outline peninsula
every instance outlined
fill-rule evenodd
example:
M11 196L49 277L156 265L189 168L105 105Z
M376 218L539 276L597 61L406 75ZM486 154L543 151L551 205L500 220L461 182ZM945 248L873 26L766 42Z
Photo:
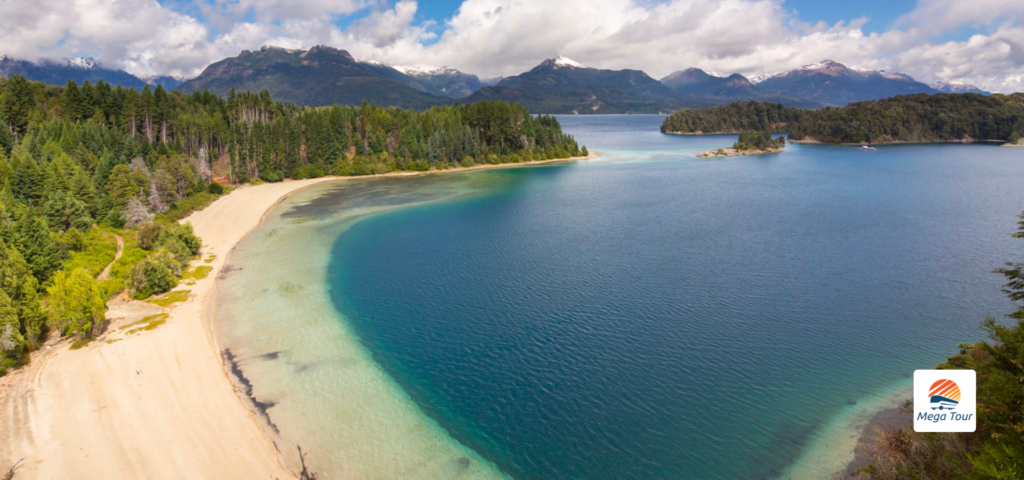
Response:
M666 118L660 130L667 134L681 134L701 132L737 133L750 130L788 133L788 140L797 143L815 143L856 145L871 144L947 142L954 143L986 142L1015 144L1024 134L1024 126L1018 121L1024 114L1024 93L983 95L966 92L962 94L918 94L852 103L842 107L830 107L817 110L800 109L754 101L738 102L724 106L680 111Z

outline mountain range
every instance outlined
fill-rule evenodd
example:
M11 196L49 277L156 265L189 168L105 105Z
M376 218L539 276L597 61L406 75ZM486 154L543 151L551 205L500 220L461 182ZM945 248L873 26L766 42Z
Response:
M497 85L480 89L465 99L466 102L489 100L501 100L526 104L533 113L649 113L666 112L688 106L701 106L699 102L688 102L664 84L637 70L608 70L591 68L562 56L546 60L527 72L502 79Z
M44 59L37 62L13 59L5 55L0 55L0 77L8 77L13 74L18 74L32 80L55 85L65 85L69 79L81 84L87 81L94 83L98 80L102 80L112 85L117 85L130 88L141 89L147 84L152 85L162 85L167 89L174 89L181 81L169 76L155 76L144 79L135 76L121 69L108 68L90 57L66 58L61 61L48 60Z
M654 113L725 104L740 100L756 100L803 108L814 108L913 93L987 93L971 85L947 81L926 85L904 74L857 69L829 60L772 75L760 75L749 78L739 74L720 76L694 67L675 72L657 81L640 70L613 70L592 68L563 56L545 60L532 69L519 75L485 81L476 76L449 67L429 68L390 65L371 61L358 61L346 51L327 46L316 46L306 50L266 46L212 63L197 77L183 81L171 76L136 77L121 69L108 68L91 58L81 58L32 62L0 56L0 78L16 73L30 79L63 86L70 79L78 82L103 80L109 83L137 89L149 84L187 93L206 89L224 96L230 89L259 91L266 88L274 98L307 105L357 104L365 100L379 104L421 109L459 101L469 103L486 100L501 100L525 104L535 113Z

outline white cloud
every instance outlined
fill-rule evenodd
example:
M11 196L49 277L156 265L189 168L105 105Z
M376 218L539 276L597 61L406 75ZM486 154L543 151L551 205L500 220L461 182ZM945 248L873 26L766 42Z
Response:
M465 0L456 13L441 24L418 20L416 0L402 0L385 7L377 0L299 0L286 3L270 0L215 0L176 10L152 0L40 0L32 3L0 0L0 51L19 58L57 57L93 53L106 63L122 66L135 74L195 75L210 63L268 43L293 48L325 44L348 50L357 58L407 65L447 65L484 76L517 74L561 53L593 67L642 69L656 78L691 65L723 73L755 74L780 71L828 58L854 66L906 72L922 81L963 80L989 90L1006 92L1024 89L1024 4L1017 0L922 0L888 32L867 34L863 31L864 17L830 25L798 17L779 0L669 0L659 3L637 0ZM932 41L939 36L974 28L978 33L964 41ZM337 19L356 13L362 17L343 30L336 25Z

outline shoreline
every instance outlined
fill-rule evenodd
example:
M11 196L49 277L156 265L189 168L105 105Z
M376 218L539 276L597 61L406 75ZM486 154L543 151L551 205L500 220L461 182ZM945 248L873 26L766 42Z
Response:
M143 301L109 300L108 328L86 347L70 351L68 339L52 338L32 356L31 363L0 378L0 471L17 464L19 476L38 478L217 478L297 478L296 472L287 469L280 448L265 429L246 392L229 371L230 366L220 349L213 324L217 280L233 247L259 226L272 210L291 195L313 185L356 178L434 174L559 163L599 157L592 151L589 156L503 164L490 164L422 172L393 172L355 177L334 176L241 187L181 221L190 222L203 242L200 258L189 266L206 265L214 268L207 277L189 286L180 283L174 290L190 290L187 301L163 309ZM148 315L167 313L165 325L139 334L123 329Z
M850 478L850 472L867 464L875 428L887 428L903 417L898 416L900 408L912 394L912 380L902 380L884 389L859 397L851 408L840 411L812 434L798 456L775 478L788 480L819 479L841 479Z
M1006 144L1005 140L975 140L977 139L965 140L961 139L955 140L908 141L870 142L834 143L822 142L816 139L808 137L807 139L793 140L787 138L787 142L802 145L818 145L841 146L861 146L865 145L874 146L901 145L949 144L963 144L967 145L976 143L985 144Z

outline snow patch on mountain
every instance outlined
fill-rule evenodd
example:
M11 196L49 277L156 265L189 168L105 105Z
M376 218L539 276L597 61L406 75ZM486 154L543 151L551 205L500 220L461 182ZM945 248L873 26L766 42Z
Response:
M569 58L561 55L554 59L553 60L554 64L558 66L570 67L577 68L589 68L584 65Z
M94 58L90 57L75 57L73 58L66 58L64 59L67 65L73 67L85 69L91 69L96 66L96 62Z

